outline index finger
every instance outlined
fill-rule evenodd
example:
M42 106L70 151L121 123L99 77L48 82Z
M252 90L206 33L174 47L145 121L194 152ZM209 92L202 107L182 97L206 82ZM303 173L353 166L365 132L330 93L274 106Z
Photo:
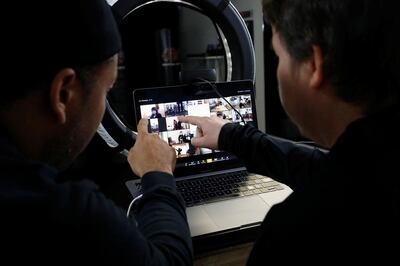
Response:
M177 118L179 119L178 120L184 123L188 123L190 124L199 126L201 123L203 118L202 117L194 116L181 116Z
M148 131L148 119L144 118L142 118L139 122L137 127L138 133L142 133L140 134L146 133L147 135Z

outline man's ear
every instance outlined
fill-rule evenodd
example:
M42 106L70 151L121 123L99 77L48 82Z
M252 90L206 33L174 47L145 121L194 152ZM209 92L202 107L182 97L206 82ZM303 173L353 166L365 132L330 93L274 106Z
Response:
M59 71L53 79L50 86L50 99L51 109L55 116L57 123L63 124L66 123L67 117L67 106L71 101L73 97L75 92L74 88L77 84L76 73L72 68L66 68Z
M323 53L321 47L313 44L312 49L312 54L309 60L310 60L310 66L311 74L309 82L310 87L315 89L316 88L320 88L322 84L324 81L324 68Z

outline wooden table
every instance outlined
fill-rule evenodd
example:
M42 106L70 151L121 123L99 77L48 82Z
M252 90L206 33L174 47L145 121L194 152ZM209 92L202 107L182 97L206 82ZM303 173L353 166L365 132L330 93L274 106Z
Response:
M199 255L195 256L194 266L242 266L246 265L246 262L249 255L253 246L253 243L247 243L222 249L209 252Z

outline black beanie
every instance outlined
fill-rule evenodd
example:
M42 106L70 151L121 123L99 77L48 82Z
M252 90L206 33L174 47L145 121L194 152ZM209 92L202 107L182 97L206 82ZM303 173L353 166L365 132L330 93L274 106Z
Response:
M38 1L30 0L12 0L2 4L1 13L2 45L5 56L3 63L5 70L2 74L6 81L10 81L15 88L28 87L32 85L37 81L49 78L59 70L66 67L76 68L98 64L119 52L121 45L120 35L110 7L105 0L42 0Z

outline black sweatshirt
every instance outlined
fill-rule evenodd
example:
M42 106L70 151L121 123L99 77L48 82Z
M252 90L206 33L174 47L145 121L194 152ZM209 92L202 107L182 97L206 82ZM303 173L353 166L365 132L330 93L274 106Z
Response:
M294 191L285 201L272 207L262 225L262 232L253 249L248 261L248 265L275 265L293 262L297 265L338 263L349 262L368 263L378 261L380 265L400 265L400 200L400 176L399 172L400 158L400 116L388 113L363 118L351 124L328 153L324 153L317 149L307 148L269 136L250 126L224 125L219 138L219 148L234 153L244 160L250 171L267 175L290 186Z
M95 184L89 181L58 183L57 178L58 172L42 163L30 161L22 156L4 136L0 136L0 207L1 211L0 230L0 265L20 265L24 263L31 265L173 265L192 265L192 245L183 202L176 191L173 177L169 174L157 172L147 173L142 179L144 195L135 208L136 221L127 218L126 213L100 192Z

